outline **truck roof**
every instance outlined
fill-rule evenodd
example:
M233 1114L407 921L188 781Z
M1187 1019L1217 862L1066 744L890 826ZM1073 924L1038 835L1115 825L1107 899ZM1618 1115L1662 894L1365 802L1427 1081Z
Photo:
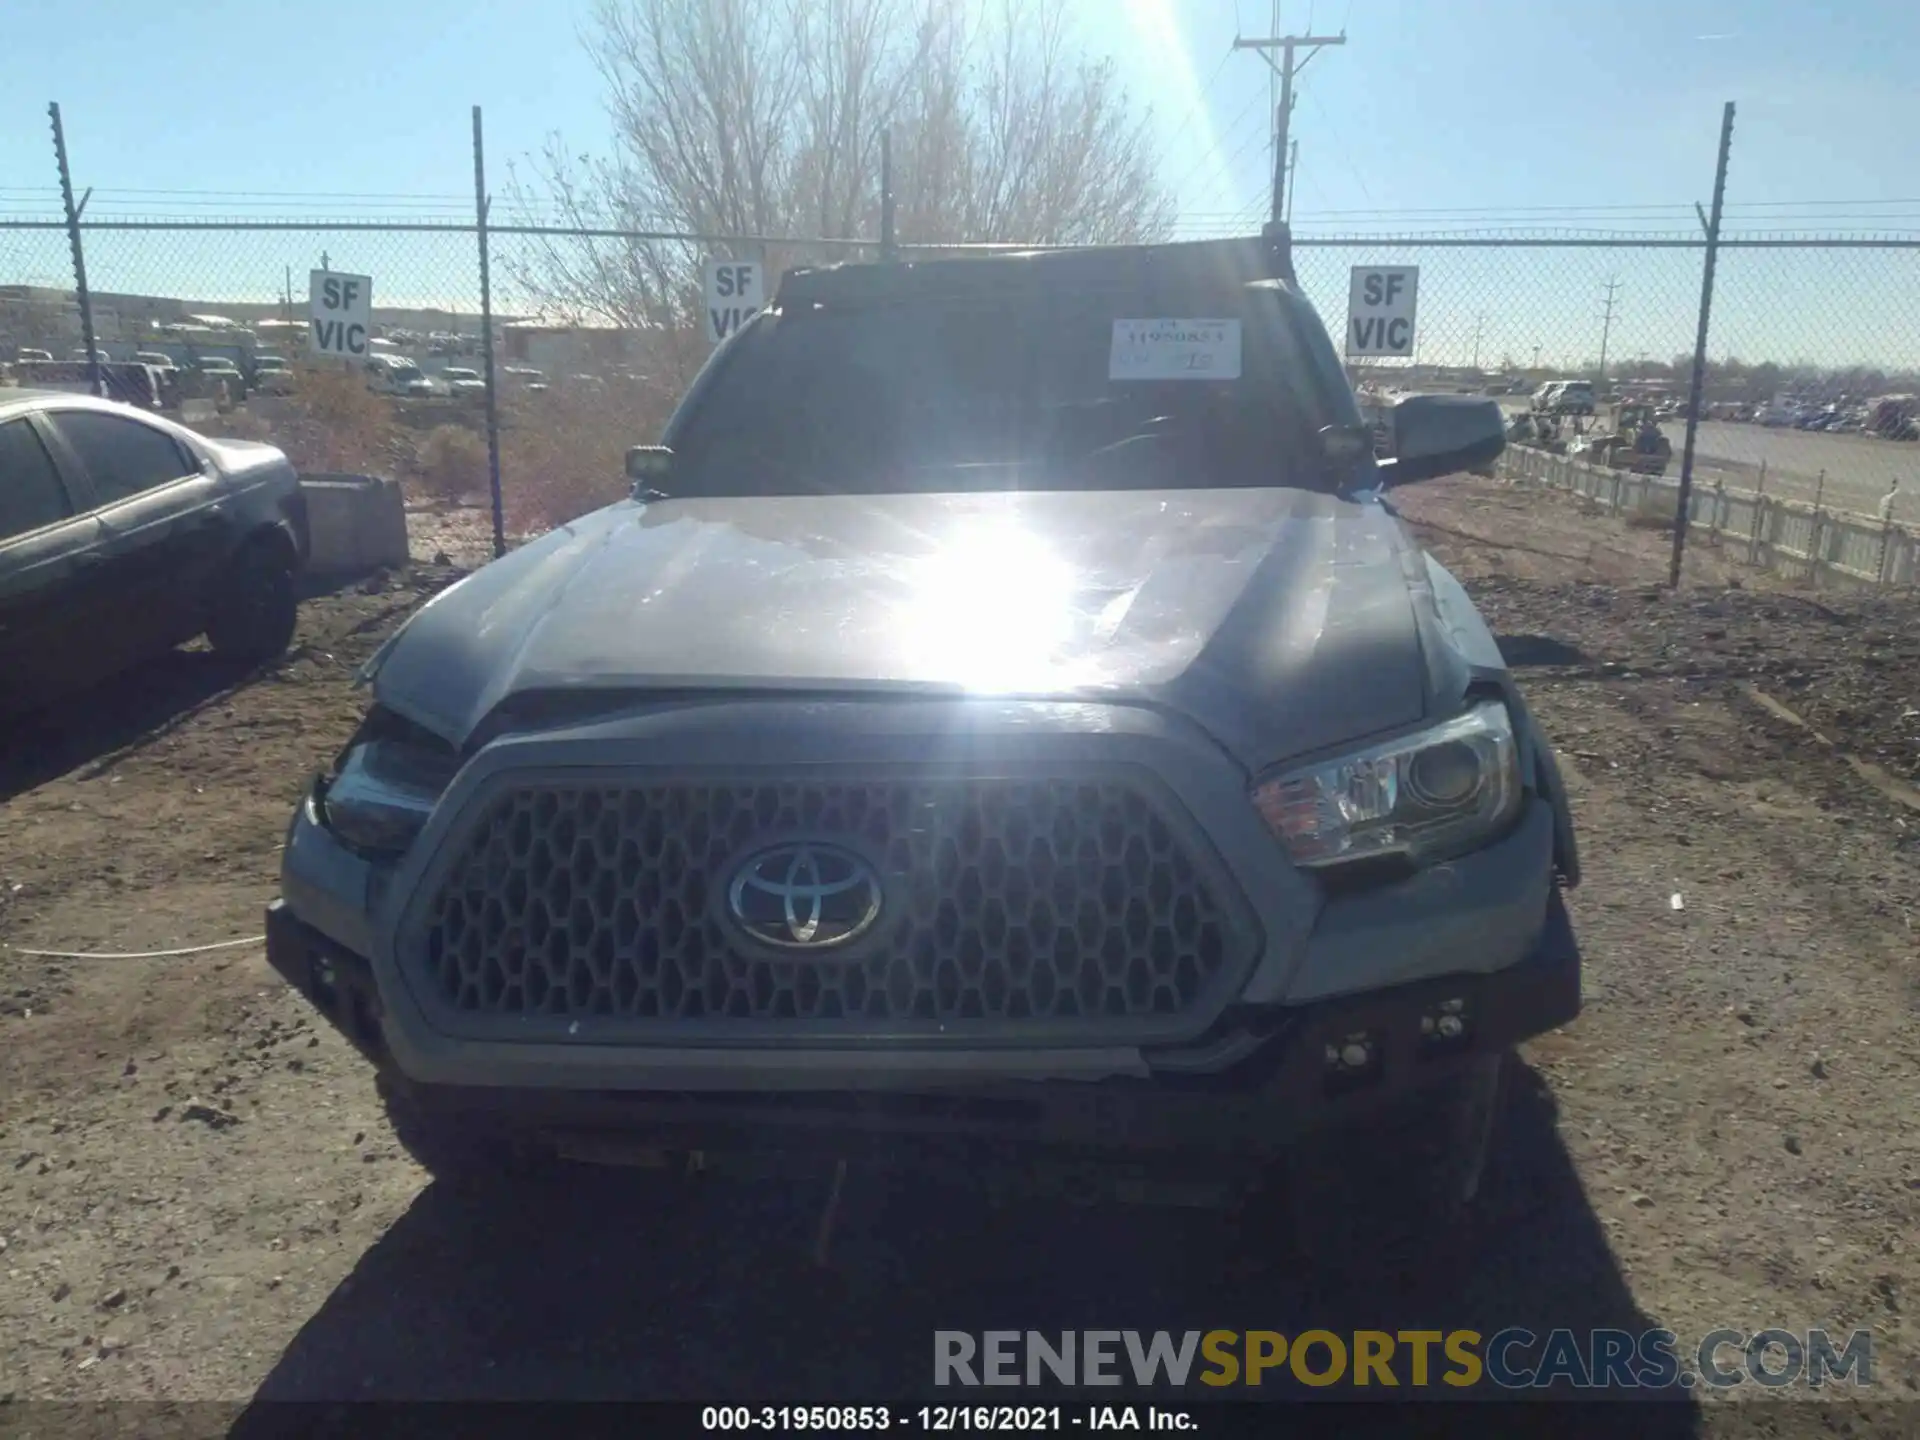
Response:
M1176 243L988 253L962 258L848 264L790 270L783 276L775 299L777 305L885 303L915 298L1121 290L1136 288L1235 288L1265 279L1294 280L1284 228L1268 236Z

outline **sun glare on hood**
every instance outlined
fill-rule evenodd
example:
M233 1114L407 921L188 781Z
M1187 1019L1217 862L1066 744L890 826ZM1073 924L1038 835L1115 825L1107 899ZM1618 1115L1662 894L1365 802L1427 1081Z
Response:
M1074 569L1041 540L1014 524L994 524L962 532L909 568L911 595L900 616L902 646L933 652L968 691L979 693L1012 693L1056 689L1076 683L1085 664L1066 659L1076 635L1091 623L1083 611L1084 585Z

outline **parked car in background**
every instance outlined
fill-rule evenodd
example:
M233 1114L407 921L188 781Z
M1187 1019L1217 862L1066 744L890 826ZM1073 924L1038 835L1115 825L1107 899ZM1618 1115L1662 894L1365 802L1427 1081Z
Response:
M426 398L437 393L435 387L416 362L403 356L388 354L376 354L369 357L366 363L369 387L378 393L409 398Z
M1541 386L1532 398L1530 408L1537 413L1552 415L1571 415L1590 416L1595 413L1596 405L1594 386L1588 381L1563 380L1548 382Z
M15 358L19 361L38 361L49 362L54 359L52 353L44 349L32 348L20 348Z
M1755 417L1758 424L1770 428L1787 428L1796 426L1803 412L1797 403L1777 397L1760 408Z
M536 368L508 366L501 372L512 383L525 390L533 392L545 392L549 387L545 373Z
M177 372L180 368L173 357L163 352L151 351L136 352L134 361L162 371Z
M174 399L165 372L136 362L101 361L98 367L98 378L105 397L148 410L158 409ZM34 389L91 396L95 395L95 364L86 361L23 361L15 364L16 383Z
M297 388L297 377L287 360L277 354L259 354L254 357L254 387L259 393L271 395L291 394Z
M449 393L455 396L471 396L484 395L486 388L485 381L477 370L464 367L448 367L442 370L440 378L447 385Z
M0 617L0 713L28 711L204 633L217 653L250 663L278 655L290 641L296 620L296 578L309 550L305 506L294 471L280 450L256 442L209 439L161 417L116 403L61 392L23 391L0 395Z
M224 388L227 402L238 403L245 399L248 389L245 377L233 360L223 356L204 356L194 361L194 369L211 385Z
M1920 397L1904 394L1895 394L1876 398L1867 406L1862 427L1874 435L1890 439L1907 439L1912 437L1904 433L1920 414Z

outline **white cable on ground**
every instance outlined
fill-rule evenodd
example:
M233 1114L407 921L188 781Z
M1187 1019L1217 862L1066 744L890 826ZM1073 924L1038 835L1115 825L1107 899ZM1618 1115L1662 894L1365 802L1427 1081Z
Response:
M262 935L177 949L135 952L85 953L6 947L17 954L34 957L79 960L125 960L179 957L263 943L266 937Z

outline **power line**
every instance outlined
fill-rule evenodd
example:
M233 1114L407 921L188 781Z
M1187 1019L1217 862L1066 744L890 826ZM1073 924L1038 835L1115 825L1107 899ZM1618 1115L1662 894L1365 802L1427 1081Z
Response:
M96 194L155 196L238 197L317 199L464 201L470 205L470 198L442 192L357 192L241 190L127 187L96 187Z
M1183 138L1195 119L1206 106L1206 102L1232 56L1232 51L1228 50L1222 56L1219 64L1167 143L1169 150Z
M1359 168L1352 160L1339 136L1338 127L1319 101L1317 96L1308 91L1308 97L1326 125L1337 154L1352 176L1363 197L1372 203L1372 197Z
M1581 212L1634 212L1694 215L1694 206L1689 203L1643 202L1639 203L1480 207L1411 207L1388 209L1344 209L1325 213L1349 216L1384 215L1397 217L1418 216L1462 216ZM1836 207L1856 205L1920 206L1920 200L1800 202L1796 201L1759 202L1727 207L1729 211L1766 209L1807 210L1821 214Z
M1259 108L1260 97L1256 94L1243 108L1216 143L1211 158L1217 159L1219 154L1238 132L1248 116ZM1240 147L1215 175L1213 183L1217 187L1223 175L1228 184L1232 184L1232 167L1246 151L1247 146L1244 142ZM1194 172L1189 172L1189 180Z
M1227 161L1225 168L1230 176L1233 169L1261 137L1257 130L1245 140ZM1240 207L1231 213L1236 221L1243 223L1249 213L1266 202L1264 197L1259 197L1248 204Z

